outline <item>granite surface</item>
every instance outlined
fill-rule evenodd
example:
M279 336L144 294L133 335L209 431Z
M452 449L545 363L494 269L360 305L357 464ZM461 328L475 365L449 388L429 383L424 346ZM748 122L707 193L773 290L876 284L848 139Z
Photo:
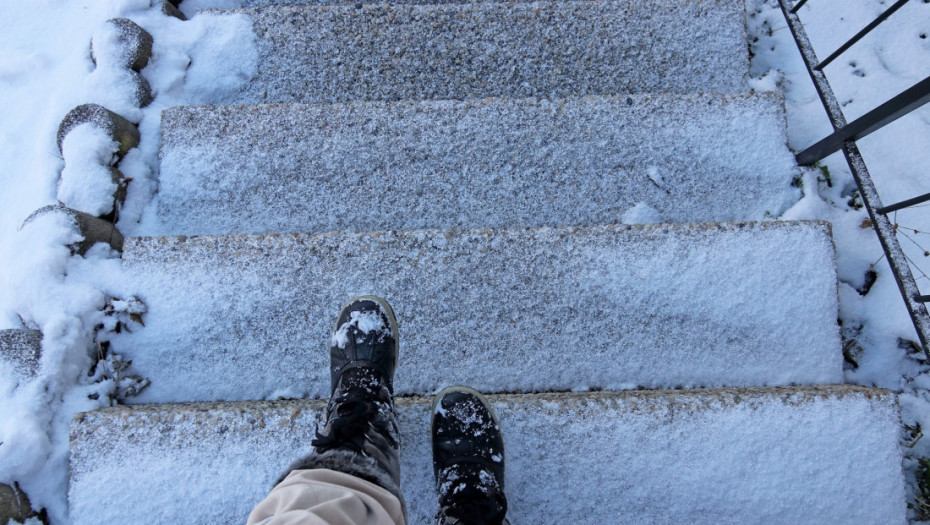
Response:
M606 0L597 2L574 1L424 5L369 5L266 7L237 10L252 18L259 54L259 67L255 79L233 100L238 103L424 99L590 95L641 92L740 92L747 89L748 58L746 48L745 5L739 0Z
M38 372L41 350L42 333L38 330L20 329L6 329L0 331L0 362L11 370L14 380L23 381L35 376Z
M274 232L369 231L385 229L587 225L619 222L625 212L641 202L655 209L665 222L702 222L761 219L777 216L800 196L791 183L798 170L786 141L782 99L772 94L735 95L694 94L587 97L552 101L535 99L293 105L190 107L173 108L164 112L159 195L155 207L156 220L145 226L145 235L252 233Z

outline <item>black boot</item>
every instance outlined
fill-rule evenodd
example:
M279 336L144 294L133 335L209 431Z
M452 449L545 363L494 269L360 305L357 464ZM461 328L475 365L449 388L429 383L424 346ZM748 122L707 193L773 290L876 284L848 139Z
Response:
M439 496L439 510L435 519L439 525L495 525L506 524L507 502L504 493L504 446L499 424L490 406L480 393L465 387L449 387L438 394L434 405L432 419L432 440L434 472Z
M381 298L365 296L353 300L343 308L337 320L330 346L331 397L326 410L326 421L311 443L314 448L314 452L292 465L288 471L299 469L328 469L349 474L376 484L386 489L404 502L399 488L400 478L398 430L394 412L393 391L393 377L397 362L398 348L397 324L391 307Z

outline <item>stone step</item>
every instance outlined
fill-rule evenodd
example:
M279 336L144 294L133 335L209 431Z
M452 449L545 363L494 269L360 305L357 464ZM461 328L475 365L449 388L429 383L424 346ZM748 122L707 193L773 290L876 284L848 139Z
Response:
M133 369L153 382L136 402L199 401L329 397L328 343L339 308L353 296L376 293L393 304L400 326L400 363L395 386L399 394L426 394L459 382L489 392L528 392L597 389L788 385L842 382L843 375L837 320L836 261L828 222L769 222L761 223L479 230L426 230L371 233L277 234L250 236L127 238L123 255L123 296L136 295L149 306L141 328L114 336L110 348L133 361Z
M238 8L246 8L269 7L273 6L282 7L309 6L357 6L359 2L344 0L185 0L185 9L193 14L205 10L226 10ZM405 0L391 3L397 5L431 5L478 3L484 2L494 3L494 0ZM362 5L377 4L386 2L361 2Z
M24 329L5 329L0 331L0 374L11 380L13 385L25 382L37 375L39 369L41 349L42 332L38 330Z
M511 523L647 524L652 523L784 523L905 524L906 515L896 400L892 392L840 385L824 387L611 392L490 396L505 438L506 485ZM315 425L324 407L322 400L243 403L163 405L114 408L77 415L71 427L70 511L74 524L193 523L241 523L291 461L309 452ZM412 525L431 523L436 506L429 442L430 399L399 398L398 411L401 434L402 482Z
M761 219L779 214L799 197L791 183L797 168L786 142L782 99L772 94L738 95L693 95L642 95L554 100L504 99L322 105L282 105L172 108L164 113L159 197L146 235L249 233L340 230L369 231L390 229L586 225L620 222L623 213L642 202L659 212L663 222L707 222Z
M742 0L606 0L426 5L398 5L267 7L236 10L251 18L257 42L258 71L234 103L335 102L362 100L452 99L495 97L555 97L643 92L739 92L747 89L748 60L745 21L745 6Z

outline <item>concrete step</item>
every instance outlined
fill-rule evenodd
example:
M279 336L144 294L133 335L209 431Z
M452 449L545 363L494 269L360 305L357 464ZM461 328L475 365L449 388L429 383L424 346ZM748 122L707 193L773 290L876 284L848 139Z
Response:
M234 101L239 103L286 102L336 102L362 100L447 99L498 97L552 97L639 92L743 92L747 87L748 61L744 3L740 0L607 0L427 5L355 5L308 7L266 7L237 10L252 19L259 55L257 75Z
M389 229L585 225L619 222L625 211L642 202L658 211L664 222L707 222L761 219L779 214L799 197L791 183L797 168L786 143L783 101L775 95L699 95L642 95L554 100L504 99L324 105L273 105L238 107L180 107L164 112L159 197L146 234L209 234L339 230L370 231Z
M110 348L134 361L133 368L153 383L136 402L197 401L329 397L328 343L339 308L354 295L378 294L393 304L400 324L400 364L395 387L400 394L428 394L450 384L463 383L490 392L529 392L610 388L779 385L842 382L842 361L838 331L834 250L828 222L769 222L759 223L480 230L427 230L372 233L278 234L251 236L127 238L123 255L123 297L134 293L148 305L144 328L115 336Z
M904 524L906 516L896 400L892 392L846 386L763 389L727 389L490 396L505 438L506 485L511 523L645 524L674 523ZM283 401L228 404L197 404L120 407L77 415L71 427L70 513L75 524L194 523L241 523L291 461L309 452L315 425L324 407L322 401ZM436 508L429 442L430 399L402 398L398 400L403 485L411 524L429 524Z
M5 329L0 331L0 375L12 381L12 386L27 381L32 378L38 373L41 350L42 333L38 330L22 329Z

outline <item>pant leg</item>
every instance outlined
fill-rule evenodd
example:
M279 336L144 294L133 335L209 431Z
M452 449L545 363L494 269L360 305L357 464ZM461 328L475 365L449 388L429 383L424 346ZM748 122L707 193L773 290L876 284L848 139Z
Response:
M403 505L399 499L387 490L375 484L348 474L326 469L293 470L270 492L268 496L255 507L249 517L246 525L405 525Z

